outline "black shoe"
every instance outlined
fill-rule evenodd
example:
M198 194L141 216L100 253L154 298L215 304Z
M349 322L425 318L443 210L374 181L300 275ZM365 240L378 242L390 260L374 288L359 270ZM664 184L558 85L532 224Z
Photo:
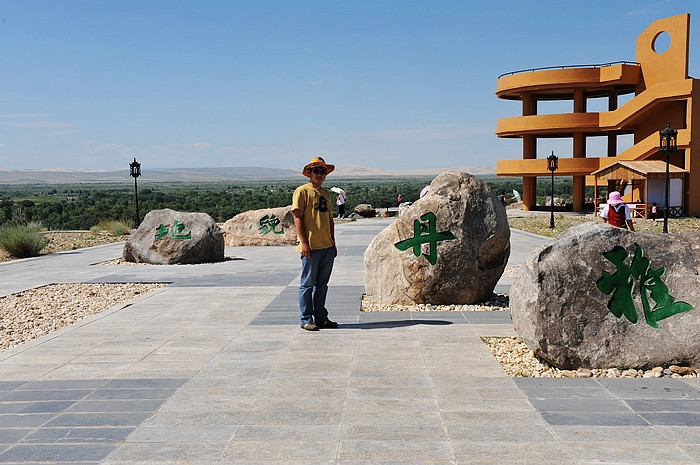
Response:
M319 329L315 323L311 322L307 323L302 323L300 326L301 328L306 330L309 331L319 331Z
M331 329L338 328L338 323L330 320L326 320L325 322L321 323L316 323L317 328L327 329Z

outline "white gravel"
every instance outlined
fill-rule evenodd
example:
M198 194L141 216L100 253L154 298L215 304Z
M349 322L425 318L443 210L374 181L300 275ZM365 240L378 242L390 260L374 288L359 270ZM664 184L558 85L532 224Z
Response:
M163 283L147 284L139 283L111 284L98 283L92 284L69 283L49 285L0 298L0 351L25 343L87 317L101 312L117 304L127 302L151 290L165 286Z
M606 369L594 369L580 368L576 370L561 370L550 365L546 362L537 358L520 337L485 337L482 338L508 375L515 377L584 378L660 378L666 377L677 378L694 378L698 376L694 369L690 367L682 367L674 365L667 367L656 367L650 370L640 370L632 368L624 369L613 367Z

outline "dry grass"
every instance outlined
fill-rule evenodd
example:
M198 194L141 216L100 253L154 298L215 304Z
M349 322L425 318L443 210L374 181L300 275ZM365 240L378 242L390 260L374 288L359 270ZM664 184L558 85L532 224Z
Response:
M602 222L601 218L595 218L591 216L578 216L555 214L555 228L550 230L550 216L514 217L509 217L509 225L513 228L549 237L557 237L568 228L587 222L595 221ZM674 233L700 230L700 218L692 217L686 218L676 218L668 220L668 225L669 233ZM663 228L663 220L654 221L646 219L634 219L635 230L639 232L657 233L661 233Z
M44 233L44 236L49 239L49 244L41 251L40 255L44 255L56 252L67 251L124 241L128 239L127 235L115 236L105 231L95 232L82 231L60 232L50 231ZM13 260L17 258L11 256L4 250L0 248L0 262Z

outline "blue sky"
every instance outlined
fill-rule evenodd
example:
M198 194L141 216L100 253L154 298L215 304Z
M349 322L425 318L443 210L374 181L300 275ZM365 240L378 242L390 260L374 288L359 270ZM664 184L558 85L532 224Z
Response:
M338 165L355 164L384 169L416 169L495 165L498 159L520 158L520 141L499 139L494 134L498 119L520 114L520 104L495 98L497 78L501 73L535 67L635 60L635 39L656 19L684 13L691 13L691 76L700 77L700 13L698 0L529 1L405 0L191 0L0 0L0 170L32 169L109 170L126 168L134 156L147 168L268 166L299 169L317 154ZM542 157L558 147L540 147Z

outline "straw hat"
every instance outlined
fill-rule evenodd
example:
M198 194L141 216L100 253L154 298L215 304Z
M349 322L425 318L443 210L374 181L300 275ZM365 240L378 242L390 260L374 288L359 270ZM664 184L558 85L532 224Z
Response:
M311 170L315 167L322 167L326 168L328 175L335 169L335 166L331 164L327 164L322 157L317 157L312 159L310 163L305 166L302 172L304 176L309 177L311 176Z

